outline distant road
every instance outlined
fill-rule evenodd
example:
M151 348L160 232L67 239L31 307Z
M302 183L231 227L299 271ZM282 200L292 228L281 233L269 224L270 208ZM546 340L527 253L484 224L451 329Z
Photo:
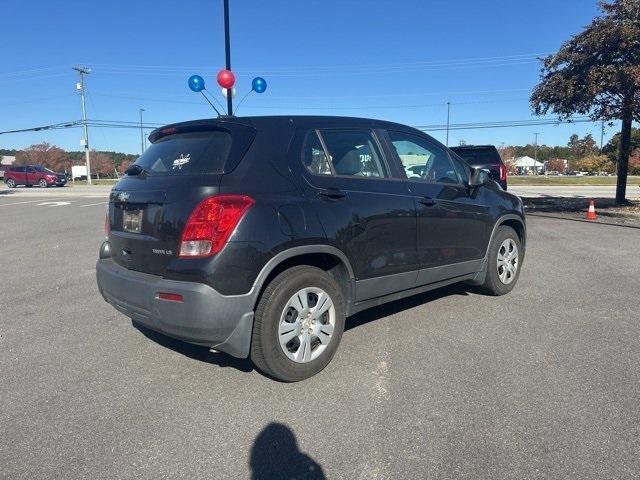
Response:
M583 198L615 198L615 194L616 186L610 186L516 186L509 186L508 191L522 197L534 198L545 197L560 197ZM640 187L628 184L627 189L627 198L630 200L640 200Z
M522 197L573 197L578 198L582 197L587 198L614 198L616 187L612 185L610 186L528 186L510 185L508 191ZM640 195L640 191L639 187L627 186L627 193L629 198L638 198Z

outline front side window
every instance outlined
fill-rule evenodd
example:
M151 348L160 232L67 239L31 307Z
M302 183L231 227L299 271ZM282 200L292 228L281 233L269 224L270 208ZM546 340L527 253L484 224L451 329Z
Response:
M417 136L400 132L389 131L388 133L391 141L399 157L408 179L430 183L436 183L459 184L458 177L455 171L447 153L445 150Z
M365 130L323 130L321 134L328 152L335 175L380 178L387 177L387 172L381 156L371 133Z
M469 180L469 171L468 167L463 160L462 160L455 155L452 155L452 160L457 172L460 177L461 181L465 184L467 184Z

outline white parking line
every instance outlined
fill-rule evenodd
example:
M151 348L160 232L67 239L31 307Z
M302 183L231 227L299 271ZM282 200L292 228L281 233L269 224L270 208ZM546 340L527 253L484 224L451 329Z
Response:
M2 204L4 203L0 203L0 207L7 206L15 205L32 203L43 202L43 201L42 197L41 199L29 201L16 202L8 203ZM57 199L55 200L59 200L61 199Z
M70 205L71 203L72 202L58 201L48 201L37 204L36 206L43 206L54 207Z
M100 202L91 204L81 205L80 208L88 207L92 206L103 205L109 203L105 201L102 202Z

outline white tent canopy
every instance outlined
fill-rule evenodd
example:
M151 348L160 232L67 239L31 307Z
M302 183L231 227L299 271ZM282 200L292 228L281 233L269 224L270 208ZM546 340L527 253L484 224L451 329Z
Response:
M535 167L539 168L543 168L544 164L528 156L526 156L522 157L516 158L514 163L516 167L534 168Z

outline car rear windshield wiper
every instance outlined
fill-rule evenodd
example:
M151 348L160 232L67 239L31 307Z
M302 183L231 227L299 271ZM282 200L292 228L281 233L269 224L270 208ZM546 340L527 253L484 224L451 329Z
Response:
M148 171L144 169L144 168L137 164L132 164L126 169L124 173L127 175L133 176L137 176L142 174L146 174L149 172Z

